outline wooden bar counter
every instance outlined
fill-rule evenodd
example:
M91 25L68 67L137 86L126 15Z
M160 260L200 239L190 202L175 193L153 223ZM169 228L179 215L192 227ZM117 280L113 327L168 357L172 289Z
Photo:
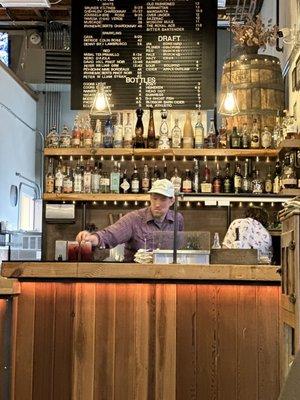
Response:
M27 262L3 262L1 276L20 281L20 294L14 297L12 319L12 377L11 398L18 400L70 400L129 400L140 399L179 400L196 399L249 400L253 399L276 400L279 392L279 314L280 278L274 266L217 265L211 266L189 265L156 265L93 263Z

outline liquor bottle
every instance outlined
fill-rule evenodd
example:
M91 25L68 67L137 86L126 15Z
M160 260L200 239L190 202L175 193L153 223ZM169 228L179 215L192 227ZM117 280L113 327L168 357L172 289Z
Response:
M120 181L120 172L118 166L118 164L115 160L114 165L112 172L110 174L110 192L113 193L119 193Z
M252 193L255 194L262 194L264 189L264 185L261 179L260 180L259 171L257 168L255 171L255 176L253 180L252 181Z
M59 146L59 137L58 133L56 129L56 126L53 126L50 130L46 137L46 147L53 148L58 148Z
M293 163L293 158L292 153L286 153L284 158L284 162L283 171L281 178L281 184L283 189L292 189L297 188L297 178L295 169Z
M96 125L95 130L93 136L93 145L96 149L97 148L103 147L103 137L101 124L101 120L97 119L96 121Z
M185 176L182 182L182 191L185 193L191 193L192 191L192 182L191 173L189 169L186 169L185 172Z
M154 168L153 173L151 179L151 186L153 186L153 183L157 180L161 179L161 174L160 170L159 170L157 165L154 165Z
M261 136L261 142L262 148L264 148L266 149L271 147L272 145L272 133L270 131L267 126L265 126Z
M184 127L183 130L183 148L193 148L194 146L194 134L191 122L191 117L190 112L187 112L186 114Z
M80 166L79 159L78 161L75 170L73 174L74 182L74 193L81 193L83 188L83 184L82 180L83 180L81 167Z
M250 141L251 141L249 133L247 128L247 124L245 123L244 122L243 127L241 141L241 147L244 149L246 149L250 147Z
M123 141L124 148L130 148L132 147L133 135L133 127L131 121L131 114L129 113L127 113L127 120L126 124L124 128L124 143Z
M91 193L91 185L92 173L91 168L90 161L88 160L85 167L83 175L83 192L86 193Z
M193 178L192 184L192 188L193 192L198 193L199 193L199 169L198 160L194 158Z
M275 126L273 132L273 146L275 150L279 145L282 140L283 140L282 129L280 121L280 115L279 111L277 111L276 120Z
M204 146L204 128L202 122L202 118L200 110L198 113L197 121L195 125L195 148L203 148Z
M230 148L237 149L241 148L241 138L237 130L237 127L234 126L230 137Z
M49 161L46 178L46 193L54 193L54 189L55 179L53 172L53 161L51 157L49 160Z
M257 121L255 118L253 121L253 125L250 137L251 137L250 146L252 148L260 148L260 133Z
M99 164L96 164L96 162L92 171L91 182L91 189L92 193L99 193L100 189L100 177L101 177Z
M166 109L162 109L161 112L161 123L159 133L158 149L168 149L170 148L169 131L168 125L166 120L167 118L167 111Z
M210 170L208 167L207 163L206 163L203 174L203 178L200 187L201 185L201 192L206 193L211 193L212 191L212 185L210 177Z
M220 128L219 129L219 147L223 149L226 149L228 146L227 127L222 124Z
M139 193L140 191L140 180L136 165L134 165L134 170L131 179L131 192L134 193Z
M269 166L268 172L265 182L265 192L270 194L271 193L272 193L273 186L271 174L271 167Z
M240 237L239 228L236 228L235 231L235 241L233 243L233 248L236 249L240 249L242 247L241 244Z
M66 173L63 178L63 185L62 192L65 193L72 193L73 191L73 180L71 175L70 166L67 166Z
M217 168L215 177L213 178L212 185L212 192L215 193L222 193L223 189L223 185L220 168L219 163L217 163Z
M235 168L235 170L233 178L233 185L234 193L240 193L242 190L242 180L243 178L241 172L241 168L239 163L236 163Z
M123 144L123 129L122 118L122 114L120 113L118 113L117 118L117 123L114 127L114 134L113 147L116 148L122 148Z
M104 148L112 148L113 146L113 125L112 121L111 116L108 116L105 124L104 131L103 140L103 144Z
M181 192L182 180L183 179L179 176L177 167L175 167L173 175L170 180L173 184L175 193L177 194Z
M79 123L80 139L80 143L79 147L84 147L84 138L85 122L86 124L85 119L85 117L82 117L80 121L79 119Z
M127 174L127 170L125 169L122 176L121 180L120 189L121 193L125 194L130 192L130 183Z
M56 169L55 176L55 193L59 193L58 194L62 193L63 181L64 176L62 172L62 167L60 161Z
M89 148L92 146L93 142L93 130L92 130L90 117L88 116L85 123L83 131L83 147L88 148Z
M214 120L212 117L210 120L210 124L207 139L207 147L210 148L215 148L216 146L217 141L216 132L214 121Z
M180 128L178 124L179 121L178 118L175 118L175 124L171 132L172 149L173 148L180 148L181 146L181 139L182 133Z
M145 144L143 135L144 133L144 128L142 120L143 112L144 111L140 108L139 107L136 111L137 119L135 130L135 134L134 145L135 148L145 148Z
M143 174L142 179L142 191L143 193L147 193L149 191L150 187L150 182L149 169L147 164L144 164Z
M71 146L71 142L72 136L67 126L65 124L63 128L63 129L60 135L60 144L59 142L60 147L65 148L69 148Z
M81 130L80 129L79 122L79 118L77 114L74 121L74 126L73 126L71 143L72 147L76 148L80 147Z
M214 237L213 242L212 249L221 249L221 247L219 238L219 234L217 231L215 234L214 232Z
M232 193L233 189L232 176L231 178L230 169L230 163L227 163L226 166L224 180L223 185L224 189L224 193Z
M275 165L275 174L273 182L273 192L274 194L278 194L280 192L281 188L281 172L282 174L281 164L279 160L278 160Z
M247 193L251 193L251 180L249 174L249 170L248 159L246 159L244 166L244 172L242 182L242 192Z
M147 140L147 147L150 148L156 148L156 142L155 129L153 112L153 108L150 108L150 113L148 129Z
M100 193L109 193L110 191L110 179L108 173L105 171L103 171L100 178Z

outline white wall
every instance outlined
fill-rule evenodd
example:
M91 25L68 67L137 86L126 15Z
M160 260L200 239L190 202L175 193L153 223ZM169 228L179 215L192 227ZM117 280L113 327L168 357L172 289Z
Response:
M7 220L11 228L16 230L18 221L18 207L11 206L10 201L10 187L12 184L18 186L21 181L19 177L15 176L15 172L19 172L30 179L35 180L35 156L36 134L19 121L0 105L0 202L0 220ZM0 102L10 109L29 125L35 129L36 124L36 102L19 84L7 71L0 63Z

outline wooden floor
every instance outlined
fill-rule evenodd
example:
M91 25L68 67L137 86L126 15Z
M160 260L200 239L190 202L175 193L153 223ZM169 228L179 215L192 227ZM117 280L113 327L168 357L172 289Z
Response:
M52 282L22 282L20 295L14 299L14 338L13 399L18 400L97 400L196 399L249 400L253 399L276 400L279 392L278 344L279 320L279 286L263 284L222 284L194 283L190 284L81 282L72 283Z

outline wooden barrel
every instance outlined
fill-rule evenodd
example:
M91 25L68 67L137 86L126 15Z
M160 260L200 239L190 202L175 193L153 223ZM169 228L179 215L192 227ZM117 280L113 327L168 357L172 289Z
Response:
M273 56L253 54L246 54L241 56L233 58L225 61L221 82L221 99L226 91L228 83L231 81L233 89L237 99L240 112L236 115L231 117L226 116L227 128L231 130L233 126L242 127L245 122L250 128L253 123L253 119L257 119L259 125L261 129L267 125L271 130L275 125L276 112L284 110L284 85L280 63L279 59Z

